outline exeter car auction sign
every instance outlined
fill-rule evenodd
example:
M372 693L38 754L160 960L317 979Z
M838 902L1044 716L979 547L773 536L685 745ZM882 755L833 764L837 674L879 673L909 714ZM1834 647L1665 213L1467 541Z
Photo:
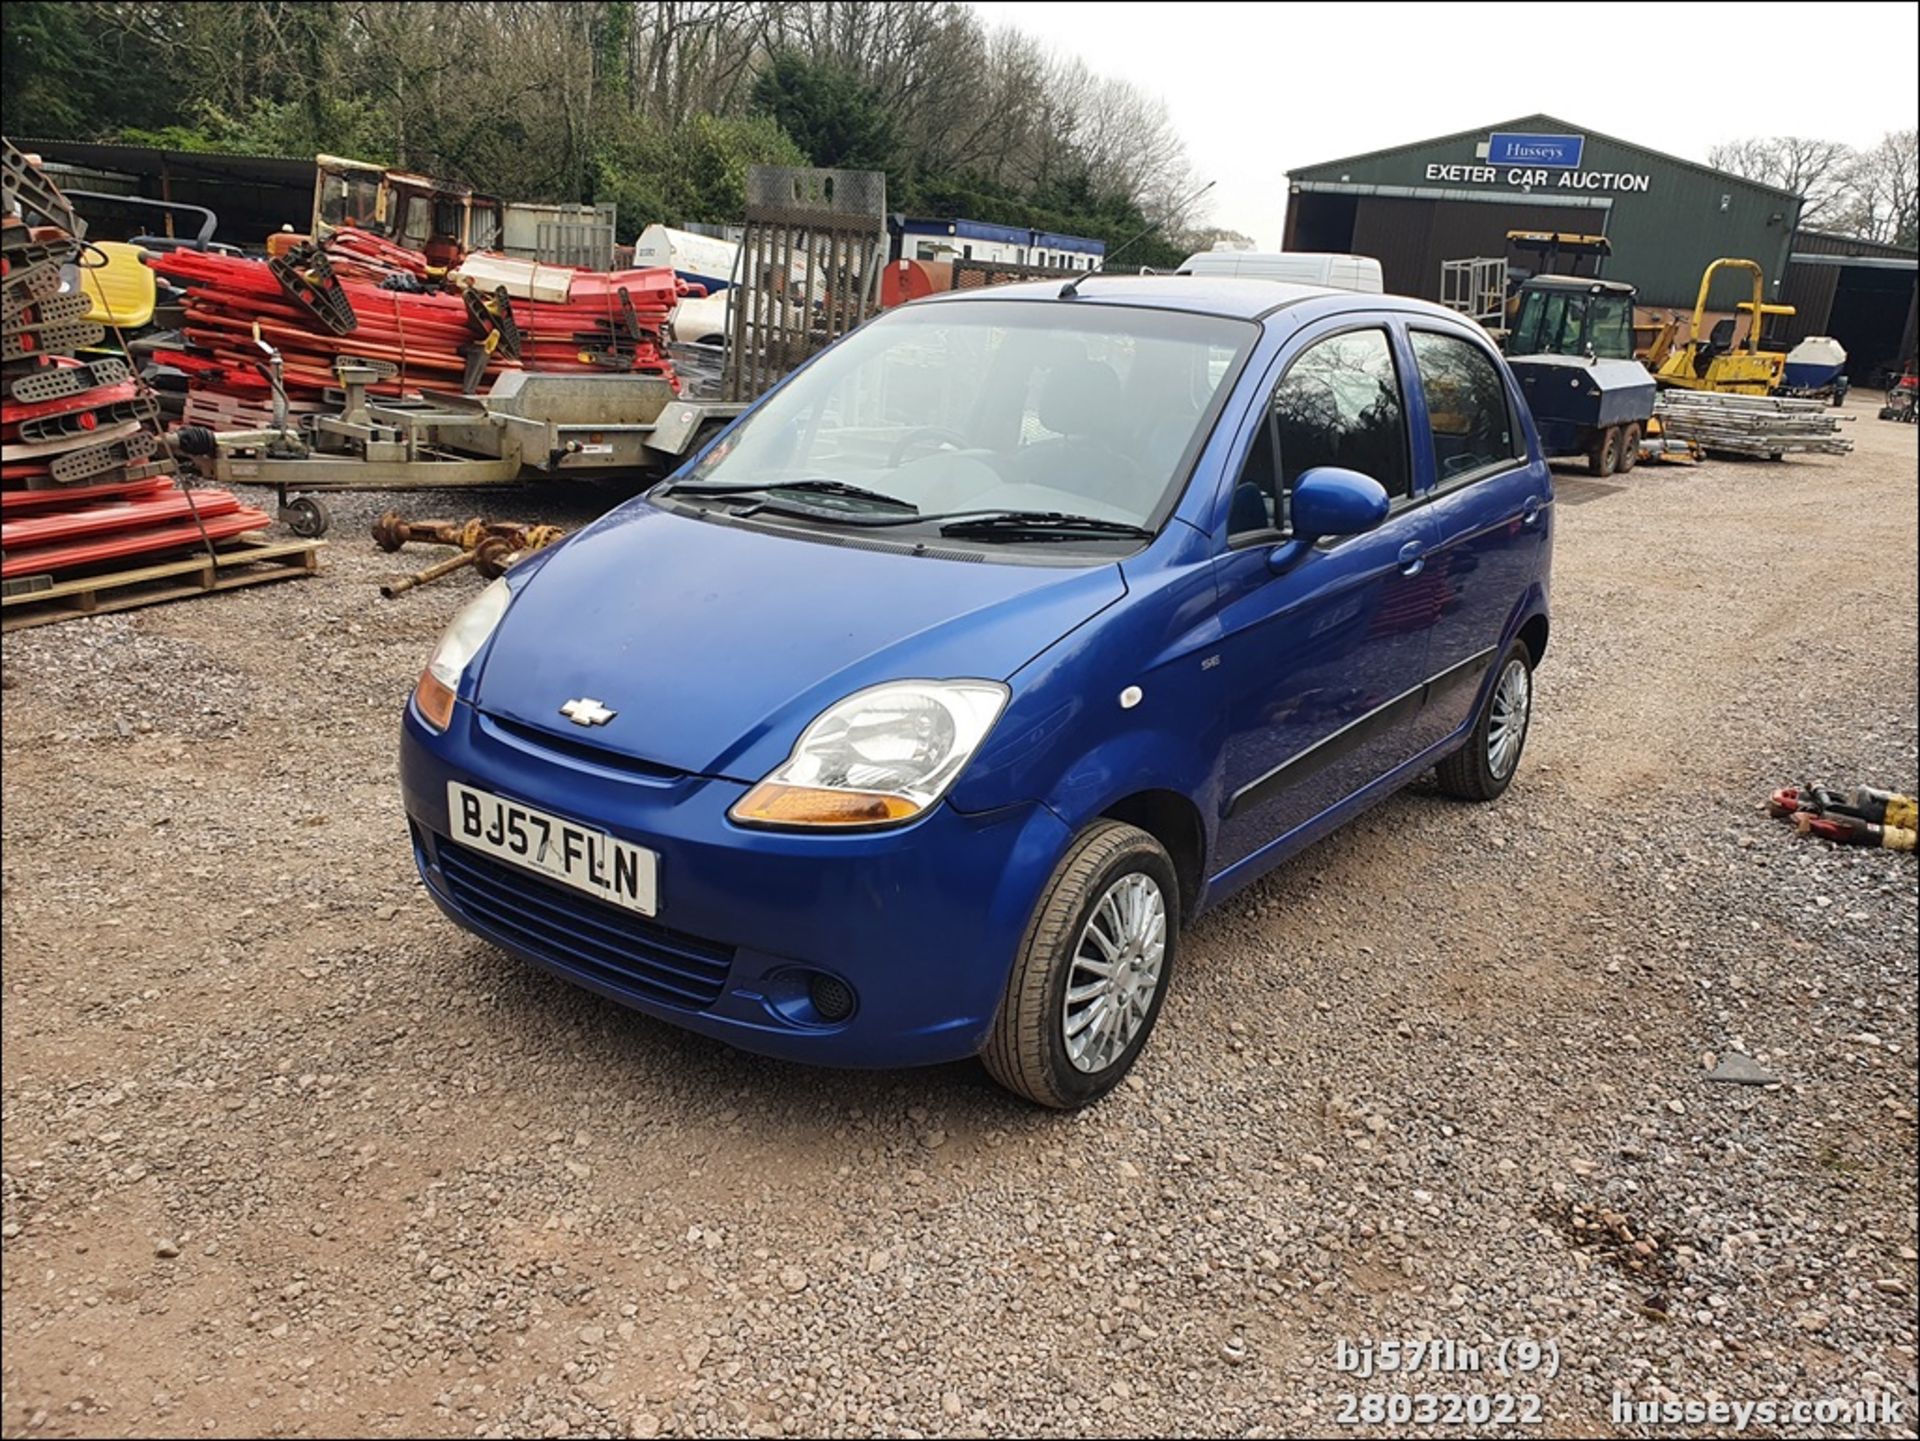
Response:
M1428 164L1424 177L1430 181L1504 185L1525 191L1539 188L1644 193L1650 189L1650 174L1580 170L1584 149L1583 135L1536 135L1495 132L1484 145L1483 164Z

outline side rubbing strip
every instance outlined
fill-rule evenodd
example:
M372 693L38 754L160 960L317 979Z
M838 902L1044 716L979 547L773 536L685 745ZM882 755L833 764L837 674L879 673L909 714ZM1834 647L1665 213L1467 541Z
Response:
M1489 648L1463 660L1360 717L1234 793L1229 799L1224 814L1228 819L1270 801L1289 785L1296 784L1354 751L1383 732L1405 722L1436 697L1453 692L1461 686L1476 685L1489 666L1496 650Z
M1476 686L1491 664L1497 650L1490 647L1433 676L1427 683L1427 697L1430 702L1463 686Z
M1225 811L1227 819L1265 803L1289 785L1295 784L1349 754L1386 729L1411 717L1421 707L1426 687L1424 683L1405 692L1355 720L1234 793Z

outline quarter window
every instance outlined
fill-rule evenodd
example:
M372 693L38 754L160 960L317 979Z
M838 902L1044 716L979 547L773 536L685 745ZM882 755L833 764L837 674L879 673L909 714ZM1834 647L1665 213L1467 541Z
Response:
M1504 384L1492 359L1476 345L1456 337L1416 330L1411 333L1412 347L1426 401L1437 480L1441 486L1487 468L1508 463L1521 454Z
M1264 530L1290 531L1290 495L1302 474L1329 465L1358 471L1378 481L1392 498L1406 498L1411 491L1404 406L1391 344L1384 329L1366 329L1341 333L1315 343L1294 360L1274 391L1268 425L1259 433L1232 500L1229 528L1233 536Z

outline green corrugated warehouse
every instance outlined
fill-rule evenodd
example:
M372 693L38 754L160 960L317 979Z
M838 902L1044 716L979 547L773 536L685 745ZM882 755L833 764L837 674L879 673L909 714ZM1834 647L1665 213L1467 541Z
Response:
M1692 308L1704 267L1719 256L1757 259L1765 270L1770 301L1779 295L1802 202L1793 194L1573 125L1538 113L1478 129L1291 170L1284 245L1287 250L1349 252L1379 259L1388 291L1438 300L1443 261L1506 255L1505 235L1516 228L1607 235L1613 246L1603 274L1638 286L1641 305ZM1724 273L1716 279L1711 305L1723 311L1750 294L1750 278Z

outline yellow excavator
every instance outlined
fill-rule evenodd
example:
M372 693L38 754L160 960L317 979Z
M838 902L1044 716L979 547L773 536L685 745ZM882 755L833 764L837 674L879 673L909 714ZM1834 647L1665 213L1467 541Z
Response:
M1785 352L1762 349L1766 319L1794 315L1794 307L1766 303L1762 266L1750 259L1722 258L1714 260L1703 274L1688 338L1684 344L1674 345L1677 322L1670 319L1653 344L1646 361L1661 386L1725 393L1765 395L1780 385L1786 360ZM1736 311L1746 313L1748 326L1744 339L1735 344L1736 317L1717 321L1709 335L1702 335L1710 289L1715 272L1724 267L1748 270L1753 276L1752 299L1738 303Z

